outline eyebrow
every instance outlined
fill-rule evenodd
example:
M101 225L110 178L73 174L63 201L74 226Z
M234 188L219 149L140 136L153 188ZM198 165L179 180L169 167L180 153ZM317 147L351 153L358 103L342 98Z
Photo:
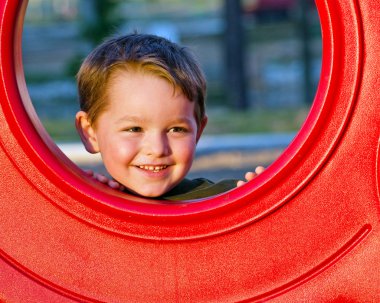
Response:
M122 117L116 121L117 124L125 122L141 123L145 122L145 119L140 118L142 117L136 116L134 116L126 115Z
M191 120L185 117L180 117L170 122L173 124L179 124L183 123L187 124L191 124Z
M139 116L135 116L125 115L116 121L117 125L118 124L126 122L130 122L140 124L146 122L146 119L144 119ZM179 117L175 119L170 121L170 124L179 124L183 123L191 125L192 124L190 119L185 117Z

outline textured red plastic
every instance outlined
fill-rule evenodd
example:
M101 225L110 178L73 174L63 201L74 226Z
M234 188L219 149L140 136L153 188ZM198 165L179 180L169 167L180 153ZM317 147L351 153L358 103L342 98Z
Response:
M380 182L380 104L379 100L380 68L379 44L380 38L380 2L376 0L317 0L323 36L323 58L320 82L309 116L293 141L281 156L256 180L236 190L194 203L162 204L117 193L90 180L59 150L46 133L32 107L26 88L21 59L21 35L27 0L0 0L0 126L0 276L0 302L265 302L380 302Z

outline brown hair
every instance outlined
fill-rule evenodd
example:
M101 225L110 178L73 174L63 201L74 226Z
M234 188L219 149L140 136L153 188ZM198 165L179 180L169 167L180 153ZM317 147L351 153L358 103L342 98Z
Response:
M179 87L184 94L190 101L195 102L195 116L199 126L205 115L205 106L206 84L205 78L196 60L188 50L164 38L152 35L142 34L132 34L110 39L102 43L91 52L84 61L77 75L78 90L79 96L80 108L87 113L91 124L94 124L99 114L104 111L107 105L107 86L111 77L115 71L128 67L134 67L164 78L173 84L174 89Z

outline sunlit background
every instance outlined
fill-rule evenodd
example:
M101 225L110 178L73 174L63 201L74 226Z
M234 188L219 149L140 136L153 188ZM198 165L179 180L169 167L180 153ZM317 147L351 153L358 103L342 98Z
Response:
M309 111L319 81L321 58L321 37L318 13L312 0L153 0L29 0L25 21L23 37L23 59L26 82L35 109L40 119L51 136L74 162L85 168L91 167L103 172L97 158L89 158L80 146L74 125L74 117L78 107L75 76L81 62L91 49L106 37L136 31L164 36L191 49L200 62L208 82L207 110L210 122L199 145L198 156L190 176L201 176L216 179L232 177L240 178L243 171L260 164L269 165L284 149L299 129Z

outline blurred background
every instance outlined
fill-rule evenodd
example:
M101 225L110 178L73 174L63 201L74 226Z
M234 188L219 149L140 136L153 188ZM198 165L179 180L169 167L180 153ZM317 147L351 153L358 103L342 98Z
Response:
M79 166L105 172L99 157L87 154L79 141L74 124L74 117L79 108L77 98L75 75L84 57L104 38L116 34L125 34L135 31L160 35L190 48L198 59L206 75L208 83L207 111L209 118L209 123L199 144L197 155L190 177L203 176L215 181L224 178L242 178L242 173L258 165L268 166L280 155L300 128L310 110L319 80L322 48L318 13L313 0L138 0L29 0L24 23L23 42L23 59L26 82L33 105L41 121L52 138L69 158Z

